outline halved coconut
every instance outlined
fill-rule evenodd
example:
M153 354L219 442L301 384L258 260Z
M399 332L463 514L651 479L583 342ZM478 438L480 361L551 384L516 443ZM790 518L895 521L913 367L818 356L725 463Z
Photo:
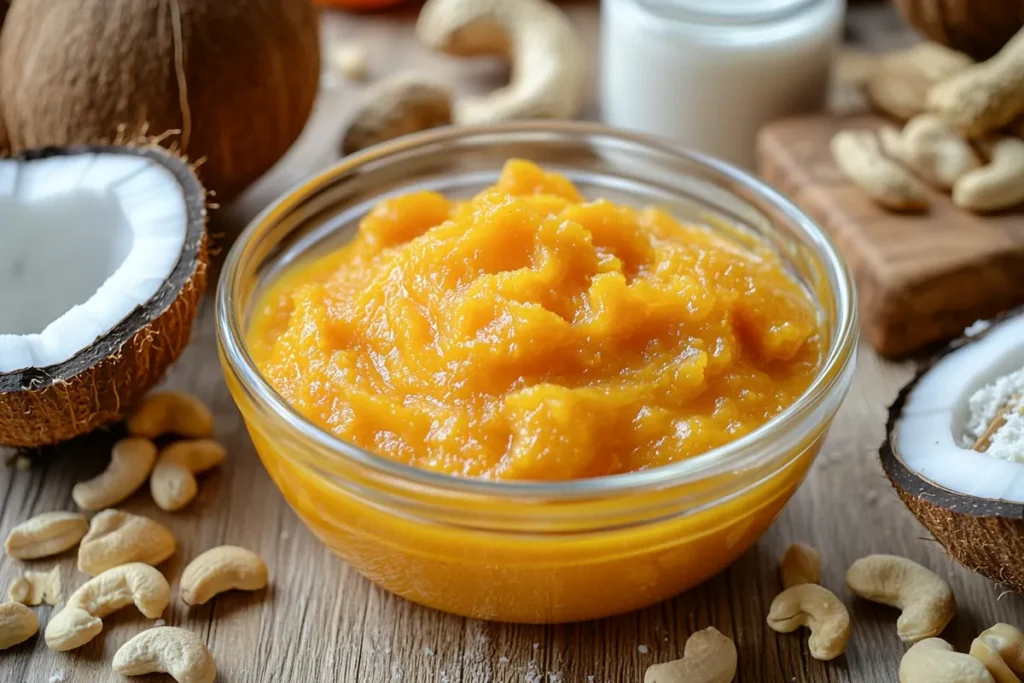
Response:
M991 322L972 326L964 337L955 342L903 389L890 409L887 440L880 451L882 465L904 503L958 562L1020 592L1024 592L1024 311L1018 310Z
M206 284L205 192L187 162L155 147L86 147L42 150L0 161L0 445L37 446L60 442L118 420L157 381L188 341L195 311Z

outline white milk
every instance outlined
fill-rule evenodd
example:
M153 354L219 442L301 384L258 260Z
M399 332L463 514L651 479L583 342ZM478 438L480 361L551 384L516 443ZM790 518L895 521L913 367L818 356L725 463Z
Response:
M610 125L662 135L748 169L755 167L755 134L763 124L780 116L821 109L827 94L831 56L840 39L845 0L602 0L602 55L600 95L603 120Z

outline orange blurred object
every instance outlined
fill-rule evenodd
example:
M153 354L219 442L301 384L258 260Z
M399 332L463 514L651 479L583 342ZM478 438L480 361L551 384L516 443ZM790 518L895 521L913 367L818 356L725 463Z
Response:
M387 8L401 4L405 0L314 0L315 3L323 7L357 11L367 11Z

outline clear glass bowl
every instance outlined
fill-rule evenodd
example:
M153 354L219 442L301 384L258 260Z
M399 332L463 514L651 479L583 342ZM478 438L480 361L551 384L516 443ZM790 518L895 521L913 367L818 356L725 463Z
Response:
M625 612L666 599L711 577L746 551L775 519L809 469L852 378L857 332L854 293L849 274L832 241L793 205L760 181L723 163L647 138L578 122L533 122L490 127L442 129L405 137L349 157L294 189L252 222L227 256L217 296L218 337L226 377L260 456L278 488L311 530L354 568L388 590L424 605L475 618L532 623L586 620ZM494 482L445 476L388 460L339 439L298 415L261 377L246 349L245 334L257 292L287 265L350 240L359 219L382 197L428 188L453 196L469 196L495 180L503 163L510 157L527 158L568 176L587 195L637 205L657 204L684 220L702 222L747 244L768 243L820 306L825 357L815 382L795 404L748 436L700 456L653 470L559 483Z

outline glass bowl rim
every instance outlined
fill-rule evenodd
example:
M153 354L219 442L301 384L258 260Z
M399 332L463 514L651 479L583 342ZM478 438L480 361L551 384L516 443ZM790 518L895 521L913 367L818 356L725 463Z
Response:
M779 454L762 446L763 437L775 431L798 427L830 393L840 390L852 362L858 336L858 316L852 274L831 237L783 195L745 170L663 139L590 122L555 120L510 122L497 124L448 126L406 135L353 154L299 182L253 218L233 244L223 264L216 292L216 330L221 351L243 389L252 395L258 408L268 408L295 433L342 458L412 485L456 493L518 499L568 500L677 486L767 462ZM400 152L460 139L532 133L607 138L676 158L717 175L755 195L802 231L800 243L812 243L826 273L836 279L831 293L836 303L836 331L828 352L811 385L791 405L759 427L737 440L685 460L646 470L559 482L487 480L440 473L392 460L352 444L319 427L293 408L262 376L244 345L244 332L233 310L234 288L240 275L243 249L273 220L302 204L313 192L356 168Z

